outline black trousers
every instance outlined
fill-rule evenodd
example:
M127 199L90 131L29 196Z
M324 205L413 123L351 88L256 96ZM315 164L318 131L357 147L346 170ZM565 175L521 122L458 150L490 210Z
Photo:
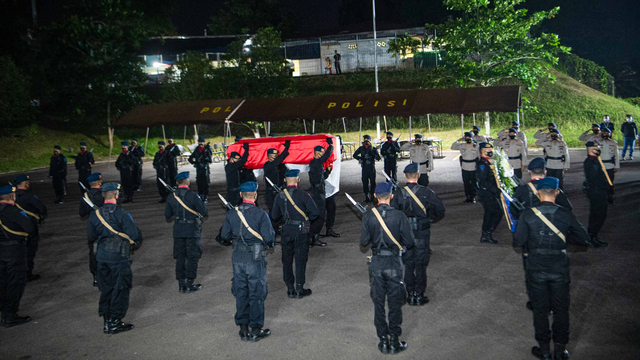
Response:
M335 224L337 207L335 196L337 195L337 193L325 199L326 217L326 221L325 226L327 230L332 229Z
M167 168L169 184L173 187L176 187L176 183L175 176L177 175L178 167L176 162L174 161L173 161L169 163Z
M89 253L89 268L91 273L95 275L97 274L97 265L96 256L94 252L93 251L93 243L88 243Z
M482 231L494 231L497 227L501 220L503 216L503 210L499 198L491 196L484 196L480 195L480 201L484 210L484 214L482 226Z
M362 168L362 172L361 177L363 188L364 194L368 194L373 195L375 191L376 183L376 174L375 167L367 166Z
M563 190L564 170L562 169L551 169L547 168L547 172L546 176L549 177L554 177L558 179L559 179L559 188Z
M168 189L159 181L160 177L157 177L156 184L157 182L157 187L162 200L166 200L170 193ZM165 181L165 183L169 184L168 180L167 180L164 178L161 179L164 181Z
M388 335L393 335L400 336L402 332L401 326L402 322L402 307L405 297L405 288L402 282L402 269L387 269L383 270L369 270L371 289L371 295L374 305L374 323L376 328L377 336L382 337ZM388 315L388 324L385 309L385 301L388 305L389 312Z
M91 169L81 169L79 170L78 171L78 181L83 184L84 184L87 189L89 189L90 185L88 181L87 182L87 178L91 173ZM81 192L83 194L84 190L79 184Z
M520 168L514 168L514 173L515 175L518 179L522 179L522 169Z
M0 257L0 309L3 318L9 318L13 316L18 312L20 301L27 283L27 267L26 250L23 255L15 257L4 256ZM0 245L0 252L4 250L5 245Z
M55 194L55 201L63 201L66 194L66 190L65 188L66 184L66 180L65 177L61 176L55 176L55 174L52 178L52 182Z
M97 269L98 287L101 293L99 303L99 316L108 315L113 318L122 319L126 315L129 305L130 290L132 286L132 273L129 261L113 262L99 262L97 264Z
M427 283L427 272L426 270L429 263L430 257L429 249L430 229L424 230L414 231L415 241L415 246L408 255L405 260L405 269L404 280L408 294L415 291L422 295L426 291Z
M612 183L614 182L615 178L615 174L614 169L608 169L607 172ZM615 195L614 194L614 186L610 186L612 187L609 187L608 195L611 196Z
M429 185L429 178L428 174L424 173L426 174L420 174L420 176L418 180L418 184L426 187L427 186Z
M174 238L174 246L173 255L176 260L176 280L191 279L196 279L197 275L198 262L202 254L202 247L200 238Z
M137 190L141 188L142 167L142 164L136 164L136 165L134 168L134 190Z
M121 184L123 189L123 194L126 199L132 199L134 190L134 184L135 178L134 169L120 169Z
M462 176L464 187L465 196L470 197L475 197L476 195L476 185L477 181L476 172L474 171L470 171L462 170Z
M32 274L34 267L34 260L38 248L39 240L39 236L38 225L35 223L34 227L36 231L35 234L29 237L27 243L27 258L28 274Z
M319 215L316 219L311 222L310 231L310 235L314 235L320 233L325 223L326 218L325 195L325 188L317 189L319 188L313 188L310 194L315 203L319 210Z
M204 167L197 167L196 176L196 181L198 189L198 193L203 199L208 197L209 192L210 174L210 170L208 166Z
M297 226L283 225L281 245L282 247L283 279L288 288L292 288L295 284L301 289L306 281L306 266L308 258L308 254L309 248L306 233L301 234ZM295 277L293 270L293 264L295 258Z
M384 162L384 171L391 179L396 180L397 180L397 160L395 159L385 159Z
M267 261L266 256L257 262L253 258L253 252L234 250L232 254L233 271L232 288L232 293L236 299L236 308L235 321L236 325L241 325L246 324L253 328L262 328L264 325L264 301L266 300L268 292L266 271Z
M606 219L608 207L608 203L607 198L608 195L606 190L595 189L593 190L588 190L587 194L590 204L590 211L589 216L588 231L591 236L597 236L603 226Z
M277 193L274 189L270 187L265 190L265 204L267 208L267 213L270 214L274 204ZM277 230L279 226L282 222L281 219L275 220L271 217L271 223L274 230Z
M536 340L542 344L548 344L553 337L554 343L567 344L569 339L569 316L570 294L570 287L568 275L561 273L539 272L528 270L528 280L530 287L530 296L533 308L533 314ZM553 309L553 319L552 332L549 328L549 311Z
M341 66L339 61L336 61L335 64L336 74L341 74Z

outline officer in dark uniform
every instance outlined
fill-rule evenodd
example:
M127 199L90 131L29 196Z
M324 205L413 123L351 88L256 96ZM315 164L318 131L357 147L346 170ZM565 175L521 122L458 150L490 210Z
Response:
M87 142L80 142L80 153L76 156L75 167L78 172L78 181L85 185L88 189L89 185L87 178L91 173L91 165L96 164L92 153L87 150ZM80 186L81 192L84 192L84 188L83 190Z
M289 154L290 140L286 140L284 144L284 149L282 153L279 153L277 149L273 148L267 150L268 161L263 166L265 182L265 201L267 208L267 212L272 212L274 202L277 192L265 179L269 179L272 183L281 188L282 188L284 180L284 175L287 167L283 166L283 162ZM279 224L272 216L272 225L277 234L279 225Z
M27 214L32 222L34 233L29 236L27 244L28 255L27 259L28 267L28 281L38 280L41 276L33 273L34 265L34 259L38 248L39 240L39 224L42 223L47 215L47 207L37 196L28 191L30 185L29 176L25 174L17 175L14 181L14 185L17 186L15 205Z
M124 199L123 203L128 203L132 202L135 183L136 172L136 163L137 161L134 155L129 149L129 142L126 141L121 142L122 152L116 161L116 168L119 170L124 194Z
M168 176L171 186L174 187L176 186L176 182L175 177L178 172L178 160L181 156L181 152L178 146L174 142L172 136L167 139L168 144L165 149L166 153L167 160L166 160L168 168Z
M325 225L326 231L325 235L318 235L321 237L333 237L337 238L341 236L341 235L333 230L333 226L335 225L336 215L337 210L336 197L337 193L330 196L325 198L325 206L326 214ZM330 175L333 169L333 165L329 164L325 170L323 175L326 181Z
M194 280L196 279L198 262L202 255L201 234L201 219L198 214L204 217L208 216L208 210L204 205L199 195L189 189L189 172L181 172L176 177L178 189L168 198L165 209L165 217L168 222L171 218L175 218L173 235L174 237L174 248L173 255L176 260L176 278L179 283L179 293L191 293L199 290L202 288L201 284L194 284Z
M590 141L585 144L587 148L587 157L583 163L585 176L585 184L586 191L590 204L590 210L588 228L591 243L600 246L607 246L608 243L598 240L598 235L606 219L608 207L607 195L610 190L611 186L606 178L605 171L598 160L601 151L599 145L592 141Z
M309 248L308 243L308 235L311 222L319 216L318 208L309 194L298 188L300 170L292 169L285 173L287 186L276 198L271 211L271 218L279 220L282 218L283 225L281 242L282 246L283 280L287 286L287 297L300 299L311 294L311 289L304 289L306 268ZM295 277L293 271L293 261L295 257Z
M480 154L476 167L478 195L484 210L481 241L482 243L497 244L497 241L492 236L493 231L496 229L503 216L503 210L500 201L500 190L497 185L494 173L491 167L491 158L493 155L493 146L489 143L484 142L479 144Z
M541 359L551 359L550 344L552 333L549 328L549 311L553 310L553 323L554 359L568 359L569 353L564 349L569 339L569 312L570 272L567 251L567 241L580 245L590 245L589 236L582 225L571 211L555 204L559 182L558 178L548 177L538 181L536 185L541 204L523 212L518 220L513 242L528 252L526 274L530 289L530 297L533 306L535 337L540 345L532 348L532 354Z
M1 316L0 323L4 327L11 327L31 321L30 316L21 316L17 315L21 298L27 282L28 269L27 264L27 239L35 233L32 222L24 211L15 206L15 188L11 186L1 186L0 191L0 305Z
M384 160L384 171L391 179L397 180L397 162L398 156L401 152L399 144L393 140L393 133L390 131L386 133L387 141L383 143L381 147L380 154Z
M362 176L361 176L363 187L363 191L365 195L365 202L372 202L374 192L376 185L376 175L375 160L382 160L377 150L371 144L371 137L368 135L364 135L363 146L359 147L353 154L353 158L359 161L362 168Z
M120 183L106 183L101 186L104 203L100 209L91 213L88 223L87 234L89 241L93 242L97 261L98 286L101 293L99 304L99 316L104 317L104 325L103 330L105 334L115 334L133 329L133 325L122 322L129 305L129 294L132 286L131 253L141 245L143 239L140 231L134 223L132 216L125 210L117 206L119 195Z
M309 168L309 180L312 187L310 193L311 196L318 208L319 216L311 223L310 234L310 246L326 246L327 244L319 239L319 234L325 224L326 216L326 211L325 202L326 198L325 177L325 171L324 164L330 157L333 152L333 142L331 138L327 137L326 141L329 146L326 150L321 146L314 147L314 158L310 161Z
M101 188L102 184L102 180L101 173L94 173L89 175L87 179L90 186L89 190L83 196L93 203L95 206L100 207L103 205L104 201ZM96 256L93 247L93 242L90 238L88 242L89 254L89 263L90 271L93 276L93 286L98 287L97 278L97 267ZM93 212L93 208L88 205L87 202L81 199L79 207L79 214L81 218L87 217Z
M61 147L55 144L54 149L54 154L51 158L50 163L49 177L52 178L53 188L54 186L55 198L54 203L59 204L64 203L64 197L66 193L67 160L65 156L61 152Z
M232 262L233 266L232 292L236 299L236 307L235 324L241 327L239 333L241 340L256 342L272 334L269 329L263 329L264 323L264 302L268 294L266 268L267 263L266 250L274 247L275 235L268 214L263 210L255 206L258 184L254 182L241 184L240 190L243 203L232 210L227 212L221 234L223 241L232 240L233 244Z
M402 314L401 307L405 301L405 288L402 277L403 271L402 253L406 250L411 250L414 245L414 238L409 221L403 213L389 205L393 197L392 190L392 184L388 182L383 182L376 185L375 196L378 200L378 206L367 211L363 217L360 244L363 248L370 245L373 253L369 267L369 272L372 298L375 312L374 322L379 340L378 349L384 354L401 352L407 348L407 343L398 341L401 334ZM385 313L385 298L387 299L389 311L387 324Z
M404 173L408 184L395 192L391 205L405 214L409 220L415 241L415 247L406 254L404 279L409 300L409 306L422 306L430 301L424 294L427 286L427 268L430 258L430 230L431 224L443 219L445 212L445 207L443 203L433 190L417 183L420 176L418 164L414 163L405 166Z
M212 162L212 150L209 144L205 144L205 136L198 136L198 147L195 148L188 160L196 169L196 181L198 190L198 194L206 204L208 202L208 198L210 178L210 170L209 166Z
M241 201L239 191L239 187L241 183L240 176L240 169L246 164L249 154L249 143L243 143L244 152L242 156L237 152L233 152L230 154L228 162L225 166L226 183L227 187L226 200L233 206L239 205Z
M143 147L138 146L138 142L137 138L131 138L131 146L129 150L133 155L135 159L134 176L133 178L134 182L134 191L140 191L141 187L141 180L143 164L143 159L145 155Z
M159 141L158 144L159 150L156 152L153 163L153 166L156 171L157 180L156 181L158 190L161 197L160 203L166 202L167 198L170 193L168 189L160 181L161 178L166 184L170 184L173 182L169 178L169 162L173 160L171 160L169 154L166 150L164 141Z

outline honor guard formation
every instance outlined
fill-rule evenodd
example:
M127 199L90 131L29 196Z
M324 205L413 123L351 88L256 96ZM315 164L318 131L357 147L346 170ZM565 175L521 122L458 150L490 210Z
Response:
M197 191L192 190L188 171L177 172L181 151L171 137L159 142L153 161L160 203L165 203L165 219L173 224L173 254L178 291L186 295L203 289L196 283L204 233L217 233L216 241L232 248L233 279L230 287L236 301L235 321L241 340L257 342L272 334L265 326L265 300L267 296L267 251L276 245L276 237L280 235L282 275L290 299L303 299L312 295L312 290L305 287L310 248L328 246L321 238L341 237L334 230L336 218L336 194L326 186L334 165L328 162L334 151L333 136L306 151L310 189L300 189L300 169L287 166L289 157L300 155L287 137L282 142L273 134L269 135L278 146L261 151L267 160L263 164L266 212L258 204L258 185L254 171L246 166L256 147L238 137L238 151L230 151L225 166L226 196L218 195L227 207L222 227L204 226L209 213L212 148L202 135L187 160L195 167ZM543 157L530 158L527 139L518 122L499 132L495 140L481 134L477 125L450 146L458 152L466 203L481 202L483 211L480 243L498 244L493 234L502 220L513 222L513 243L521 247L528 309L532 311L537 343L531 353L541 359L568 359L570 275L567 244L602 248L608 244L598 238L610 205L614 203L614 179L622 161L632 159L638 128L629 115L619 130L624 136L622 155L610 134L617 130L606 115L602 124L595 124L578 138L585 142L584 189L590 204L588 226L584 227L572 212L574 208L563 190L565 173L570 170L569 148L555 122L535 132L536 145L543 149ZM397 355L409 346L402 340L402 305L422 306L428 303L427 270L432 252L430 246L431 227L445 217L445 203L429 186L429 173L434 171L433 144L417 133L411 141L398 142L391 131L377 147L368 134L352 156L360 163L365 207L346 194L362 215L360 245L371 250L368 268L379 352ZM82 194L79 204L79 216L87 221L87 237L92 285L100 290L98 313L103 319L103 333L112 334L132 330L134 326L123 321L127 313L132 282L131 258L144 239L132 216L118 204L133 202L135 191L141 191L144 151L135 138L121 143L122 151L115 162L121 181L103 183L102 174L91 172L96 160L83 141L75 163ZM39 226L47 218L47 206L30 190L29 176L21 173L10 185L0 187L0 295L1 325L10 327L31 321L31 317L18 315L20 300L27 283L41 278L33 269L39 241ZM57 204L66 201L67 159L55 145L49 171ZM513 170L513 180L517 185L507 207L495 156L498 150ZM404 152L410 160L402 172L406 181L398 182L398 160ZM383 171L387 181L377 182L376 161L384 160ZM522 183L525 169L531 181ZM550 329L548 314L554 318Z

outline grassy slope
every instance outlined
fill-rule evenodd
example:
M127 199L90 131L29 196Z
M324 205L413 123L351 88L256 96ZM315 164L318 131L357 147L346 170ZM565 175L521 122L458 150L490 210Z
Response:
M603 113L609 114L618 128L625 114L633 114L635 119L640 119L640 108L618 99L613 98L583 85L567 76L554 71L557 81L553 84L543 82L535 92L525 92L525 96L529 97L532 105L538 107L538 113L528 111L525 116L525 125L531 147L533 144L533 133L551 121L558 123L560 129L570 146L579 147L583 144L577 140L578 136L589 127L592 122L601 122ZM71 172L73 169L73 156L78 150L78 142L87 141L97 157L107 157L109 152L107 135L98 134L90 138L79 132L68 132L51 130L40 127L27 136L19 137L0 137L4 146L0 147L0 171L22 170L47 165L54 145L58 144L62 146L63 152L69 159ZM373 74L351 74L346 76L314 77L296 80L296 86L301 95L365 91L373 87ZM380 74L380 87L382 91L426 87L429 83L416 72L393 72ZM446 148L461 135L459 116L447 115L433 115L432 120L432 136L442 139ZM508 126L515 117L515 114L491 114L493 137L501 129ZM272 130L280 135L303 133L302 125L290 122L272 124ZM397 135L402 134L403 139L409 135L407 119L389 119L391 130ZM118 128L114 142L117 152L121 137L138 136L140 142L144 142L144 129L122 131ZM413 131L428 135L426 117L417 117L414 122ZM224 141L210 128L204 127L199 131L215 144ZM347 141L357 141L358 133L356 123L352 120L348 126ZM333 132L344 136L341 123L331 122ZM149 140L149 144L155 144L161 138L156 128ZM375 136L375 131L370 120L364 131ZM465 118L465 128L469 129L473 121L469 113ZM484 130L482 114L477 114L477 122ZM319 124L317 128L318 133L328 131ZM155 154L155 147L150 147L148 156ZM616 138L621 143L619 131ZM69 152L69 148L73 148L74 152ZM191 137L191 131L186 136Z

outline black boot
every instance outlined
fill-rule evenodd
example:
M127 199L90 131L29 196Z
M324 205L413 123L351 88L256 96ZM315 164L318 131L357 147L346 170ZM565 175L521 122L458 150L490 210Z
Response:
M425 296L424 293L422 293L414 292L415 300L415 304L418 306L422 306L428 303L429 301L428 297Z
M614 202L614 198L612 194L608 194L607 199L607 200L609 204L614 204L615 200Z
M116 334L121 332L125 332L133 329L135 325L129 324L127 324L121 321L121 319L115 318L111 318L109 322L109 325L107 333L110 334Z
M253 328L250 337L251 335L250 339L252 342L256 342L271 335L271 331L269 329Z
M555 343L554 344L554 355L553 359L556 360L564 360L569 359L569 353L565 348L565 344Z
M594 248L600 248L608 246L608 243L604 242L599 240L597 236L593 235L591 236L590 237L590 242L593 244Z
M416 303L415 292L411 291L410 290L407 294L407 301L408 305L412 306L416 306Z
M527 309L533 311L533 310L532 302L531 301L527 301L526 306Z
M106 335L107 334L109 333L110 323L110 316L106 314L104 316L103 314L104 323L103 327L103 331Z
M471 202L471 198L470 196L466 196L466 200L465 198L464 203L469 203Z
M199 291L202 287L202 285L200 284L194 284L194 279L187 279L185 283L185 293L192 293L196 291Z
M32 320L29 316L20 316L16 314L10 314L10 315L3 317L0 321L3 327L8 328L19 325L24 324Z
M389 341L386 335L382 337L380 337L380 341L378 345L378 347L379 351L383 354L388 354L389 352Z
M178 279L179 285L179 292L182 293L186 293L187 291L186 284L186 280L184 279L180 279L179 281Z
M241 324L240 327L239 335L242 341L249 341L251 336L250 334L249 327L247 324Z
M399 341L399 337L395 335L391 335L390 338L390 349L389 353L392 354L396 354L403 351L407 349L408 346L406 342L402 341Z
M297 284L297 288L295 292L295 296L293 296L297 299L301 299L304 297L310 296L312 294L312 290L310 289L305 289L303 288L303 284Z
M333 237L337 238L341 236L341 235L335 232L332 228L328 228L326 232L326 237Z
M327 245L327 243L320 240L318 234L314 234L311 239L311 246L318 246L323 247Z
M547 360L551 360L552 358L550 352L550 347L549 343L544 344L540 343L538 344L541 346L536 346L532 348L531 353L535 356L540 359Z
M93 287L98 287L98 282L97 275L95 274L93 274Z
M287 285L287 296L290 298L295 298L296 296L296 292L294 287L292 286L294 285Z
M483 243L493 244L497 244L497 241L493 240L491 234L491 232L487 231L483 231L482 234L480 242Z
M365 193L365 201L363 202L368 203L372 202L371 201L371 199L368 193Z
M28 275L28 282L35 281L41 278L39 274L34 274L31 272L29 272Z

